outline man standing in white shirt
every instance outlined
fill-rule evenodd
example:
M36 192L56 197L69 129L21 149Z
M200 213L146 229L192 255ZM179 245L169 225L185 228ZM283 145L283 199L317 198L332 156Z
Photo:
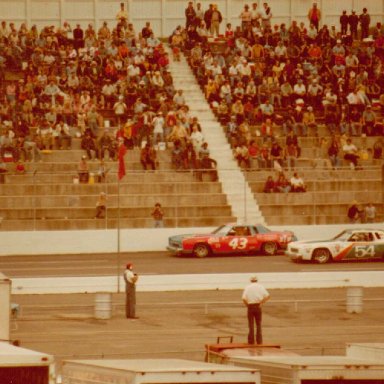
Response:
M261 327L262 317L262 312L261 307L265 302L269 300L270 296L268 291L261 284L257 282L258 280L256 276L250 278L251 283L244 289L242 296L242 300L247 308L248 326L249 324L248 344L255 344L255 338L254 325L256 322L256 343L260 345L262 342L262 331Z
M271 23L272 13L271 9L268 4L267 2L263 3L263 7L260 8L260 12L259 12L263 29L264 30L268 28L271 28Z

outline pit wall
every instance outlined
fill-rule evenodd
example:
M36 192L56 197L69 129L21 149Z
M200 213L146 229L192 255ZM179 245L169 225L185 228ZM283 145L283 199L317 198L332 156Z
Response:
M101 230L61 231L0 232L0 256L19 255L68 254L88 253L140 252L155 251L165 251L169 236L180 234L189 234L208 233L215 228L205 227L203 228L151 228L141 229ZM384 223L375 224L337 225L293 226L285 227L274 226L268 227L272 230L279 230L288 229L294 232L299 240L324 239L332 238L344 229L351 228L374 228L383 229Z

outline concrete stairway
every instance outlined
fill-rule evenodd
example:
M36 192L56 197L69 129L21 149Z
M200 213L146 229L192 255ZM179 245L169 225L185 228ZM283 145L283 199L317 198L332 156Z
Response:
M179 62L171 61L169 66L174 82L175 89L182 89L191 115L197 117L201 125L203 133L212 157L217 161L218 174L223 188L223 192L227 195L228 202L231 206L233 215L240 221L246 221L252 223L264 223L265 221L248 183L233 157L232 151L221 126L212 112L196 80L194 75L185 58L183 56Z

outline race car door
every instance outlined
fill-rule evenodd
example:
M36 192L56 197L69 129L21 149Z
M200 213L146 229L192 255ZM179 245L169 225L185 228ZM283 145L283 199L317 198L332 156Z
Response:
M226 236L221 239L220 246L220 252L231 253L242 253L247 252L255 248L258 242L255 236L251 232L250 226L236 225L231 228L228 232Z
M351 247L349 253L348 251L343 259L371 259L376 257L380 257L376 250L375 237L373 231L361 231L357 232L354 232L351 236L348 241L353 243L352 247Z

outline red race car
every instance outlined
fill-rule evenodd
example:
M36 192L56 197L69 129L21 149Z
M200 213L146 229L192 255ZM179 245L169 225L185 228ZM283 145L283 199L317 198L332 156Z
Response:
M209 234L199 235L176 235L169 238L167 249L172 253L186 255L190 254L201 258L209 256L213 254L249 254L261 252L267 255L275 255L277 251L286 249L289 242L298 240L292 231L272 231L262 225L229 224L221 226Z

